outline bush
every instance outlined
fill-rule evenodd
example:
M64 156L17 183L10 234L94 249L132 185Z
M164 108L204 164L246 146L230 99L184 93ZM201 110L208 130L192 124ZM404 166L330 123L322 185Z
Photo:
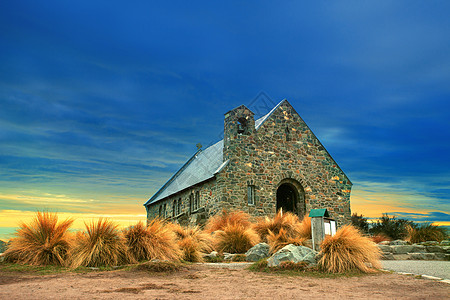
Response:
M273 233L274 232L269 231L269 235L267 236L267 240L270 247L270 253L273 253L272 254L276 252L287 245L292 244L299 246L303 245L305 238L298 236L294 237L287 234L286 230L282 227L277 234Z
M185 266L179 262L152 260L154 261L150 261L142 263L136 266L135 269L141 271L145 271L155 273L162 273L160 272L169 273L179 271L185 268Z
M56 213L42 212L37 212L34 220L29 224L22 223L19 229L15 232L16 237L12 239L10 244L4 255L6 261L34 265L64 265L68 256L71 243L71 238L68 232L69 227L73 224L73 219L68 219L58 224L58 218Z
M110 266L115 266L127 263L134 260L128 255L126 241L121 232L117 229L117 225L109 220L100 218L97 222L85 223L86 228L86 232L77 232L75 244L71 251L71 266L75 268L81 266L91 267Z
M235 211L229 212L224 209L221 213L214 216L210 218L207 222L205 226L205 231L211 233L218 230L223 230L226 226L231 225L239 225L243 227L243 228L247 228L251 226L250 217L247 213L240 211Z
M177 224L171 224L170 227L174 231L178 245L182 252L182 259L186 261L195 262L203 262L202 253L210 253L213 249L212 245L213 243L211 235L202 231L199 226L189 227L183 227Z
M137 261L152 260L152 259L169 260L173 260L178 261L181 256L181 252L175 240L175 235L170 226L168 226L162 219L156 218L149 222L147 228L141 221L135 225L124 230L124 234L130 255Z
M268 237L270 234L275 235L279 234L280 230L283 230L285 235L289 237L300 237L310 238L311 232L311 221L309 217L305 217L302 222L299 221L298 216L289 212L283 213L279 211L274 218L267 217L259 219L253 227L259 235L263 241L268 241Z
M392 239L381 233L376 235L375 235L371 237L371 240L375 243L377 244L383 241L391 241Z
M369 225L367 219L362 214L360 215L356 214L358 213L353 213L351 217L351 221L352 225L358 229L363 233L368 234L369 232Z
M336 273L340 273L351 270L357 269L366 273L374 271L366 265L366 263L370 264L373 268L380 268L381 266L379 261L381 253L377 245L368 238L363 236L356 228L350 225L347 225L338 230L334 236L326 236L321 245L321 251L319 254L321 257L318 263L321 268L328 272Z
M246 228L242 225L237 223L232 223L225 226L223 230L219 230L215 231L214 235L215 249L220 252L237 253L244 253L260 241L259 235L251 228Z
M284 261L282 262L281 262L277 268L277 269L282 270L302 271L306 271L308 268L308 263L303 261L301 262L296 263L291 261Z
M436 241L440 242L446 239L447 235L445 228L434 225L430 223L427 223L416 226L415 228L411 227L409 229L409 238L408 238L411 243L416 243L430 241Z
M394 216L390 217L386 214L381 215L383 216L374 224L374 226L369 230L372 235L382 234L394 240L401 239L405 239L408 235L408 228L410 227L414 228L415 224L411 221L404 219L398 219Z

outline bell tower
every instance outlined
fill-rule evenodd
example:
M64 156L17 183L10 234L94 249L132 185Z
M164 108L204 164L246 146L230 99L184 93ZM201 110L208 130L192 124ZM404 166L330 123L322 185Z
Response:
M254 113L244 105L241 105L225 114L224 123L224 144L223 155L224 161L234 157L235 156L240 156L254 142L255 126Z

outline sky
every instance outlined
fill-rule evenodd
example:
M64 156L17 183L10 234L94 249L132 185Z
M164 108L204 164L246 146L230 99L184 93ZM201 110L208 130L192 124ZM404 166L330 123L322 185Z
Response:
M248 105L259 117L283 99L287 99L306 122L354 184L351 196L352 211L373 219L387 213L419 222L427 221L450 226L450 17L450 1L287 1L274 3L270 1L227 1L223 3L212 1L16 1L2 1L0 10L0 238L8 238L20 222L30 220L37 210L57 211L61 218L76 217L75 228L83 228L83 222L100 217L111 217L125 227L145 218L144 204L196 150L196 144L208 145L219 140L223 129L224 113L242 104Z

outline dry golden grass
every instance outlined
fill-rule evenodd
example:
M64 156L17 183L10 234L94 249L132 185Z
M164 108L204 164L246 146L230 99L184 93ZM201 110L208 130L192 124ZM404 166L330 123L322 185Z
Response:
M68 219L62 222L58 223L58 218L56 213L42 212L37 212L34 220L29 224L22 223L16 233L16 237L11 240L11 244L4 254L6 260L13 262L34 265L64 265L66 261L70 247L71 239L67 229L73 224L73 219Z
M337 273L341 273L347 271L356 269L366 273L373 272L375 268L381 268L380 260L381 252L375 243L368 238L363 236L356 228L350 225L348 225L339 229L334 236L327 236L321 244L320 260L318 262L319 266L328 272Z
M155 218L149 222L147 228L141 221L135 225L124 230L124 234L130 255L137 261L151 260L153 259L177 261L180 260L181 252L175 239L175 235L171 227L161 219Z
M373 236L372 235L371 239L373 242L377 244L383 241L389 241L393 240L389 237L381 233L378 234Z
M276 235L283 229L285 235L292 237L296 237L300 235L301 231L301 224L297 216L289 212L283 213L279 211L274 218L264 217L266 218L260 218L257 222L253 227L256 232L260 235L261 239L268 242L268 238L269 234Z
M99 219L97 222L85 223L86 228L86 232L78 232L76 236L75 244L70 253L71 259L71 266L75 268L79 266L97 267L104 266L115 266L127 263L134 260L128 255L127 249L126 240L118 229L116 224L109 220L105 219Z
M175 234L177 243L180 248L182 252L182 259L186 261L195 262L203 262L202 253L210 253L213 249L213 241L211 235L203 231L197 226L182 227L181 225L177 224L171 224L170 226Z
M220 214L215 215L208 220L205 226L205 231L211 233L217 230L223 230L227 226L231 224L236 224L240 225L246 229L252 225L250 221L250 215L244 212L240 211L236 211L228 212L227 210L223 210Z
M288 235L286 230L282 227L277 234L273 233L274 232L269 231L269 234L267 236L267 240L270 247L270 253L273 253L272 254L276 252L287 245L292 244L299 246L304 245L304 242L306 239L300 236L292 236Z
M242 225L237 223L232 223L225 226L222 230L218 230L214 232L214 236L215 248L218 252L239 253L244 253L248 250L255 245L260 242L259 235L250 227L246 228Z
M430 241L436 241L440 242L448 237L445 228L434 225L430 223L423 224L419 224L417 227L407 226L408 236L407 240L412 243L416 243Z
M300 235L302 238L307 239L312 239L311 218L307 216L305 216L300 223L299 227Z

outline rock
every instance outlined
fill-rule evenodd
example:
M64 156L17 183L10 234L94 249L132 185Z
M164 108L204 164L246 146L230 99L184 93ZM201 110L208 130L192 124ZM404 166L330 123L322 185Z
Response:
M440 245L443 246L450 246L450 240L444 240L440 242Z
M414 248L409 252L414 253L426 253L427 251L426 247L422 245L413 244L412 247Z
M253 262L255 262L261 260L261 259L269 257L269 252L270 246L266 243L260 243L254 246L246 252L246 261Z
M436 258L435 254L433 253L410 253L410 259L415 260L435 260Z
M408 254L397 254L393 255L394 259L395 260L408 260L410 259L410 255Z
M378 244L379 245L377 245L382 252L390 253L394 252L393 251L391 246Z
M218 257L218 253L217 251L213 251L209 254L206 254L202 256L205 258L216 258Z
M300 246L296 246L291 244L284 247L278 251L268 259L268 267L274 267L279 266L280 263L284 261L289 261L297 263L304 261L310 264L316 264L316 258L317 252L308 247Z
M391 245L408 245L408 242L401 240L393 240L395 241L391 241L390 244Z
M224 256L224 260L226 261L230 260L229 261L233 260L233 259L236 255L237 254L233 254L224 252L223 254Z
M393 254L405 254L413 251L414 246L410 245L393 245L395 246L391 246Z
M390 245L391 242L389 241L381 241L381 242L377 244L379 245Z
M443 247L436 245L429 245L431 246L426 246L427 252L432 253L445 253L446 251Z
M436 241L428 241L424 242L421 242L417 244L428 246L434 245L438 245L439 243Z
M394 260L394 255L391 253L383 252L381 258L383 260Z

